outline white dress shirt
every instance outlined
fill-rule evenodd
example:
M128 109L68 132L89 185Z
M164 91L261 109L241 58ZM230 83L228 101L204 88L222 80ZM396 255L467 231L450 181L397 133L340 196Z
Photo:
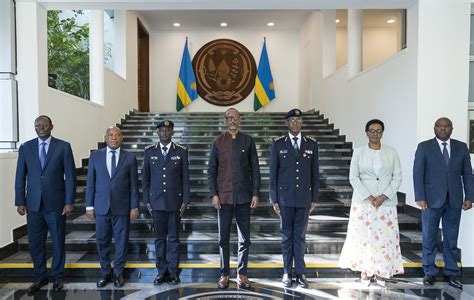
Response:
M447 141L443 141L437 138L436 139L439 145L441 153L443 153L444 146L443 143L447 143L446 147L448 152L449 157L451 157L450 140L449 138Z
M302 148L301 147L301 141L302 137L301 132L296 136L295 136L290 133L289 132L289 137L291 140L291 144L294 148L294 139L292 138L296 137L297 139L296 143L297 141L298 149Z
M171 146L171 142L166 145L164 145L160 143L160 149L162 153L164 156L167 155L167 152L168 154ZM163 147L166 147L167 149L166 154L163 150Z

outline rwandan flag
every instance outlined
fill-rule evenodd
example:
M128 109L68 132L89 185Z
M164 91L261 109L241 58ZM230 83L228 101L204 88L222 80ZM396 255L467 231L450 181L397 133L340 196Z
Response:
M255 84L254 111L256 111L267 104L275 98L275 94L273 80L270 68L269 61L266 48L266 39L264 39L264 43L258 67L256 80Z
M176 110L179 111L187 105L188 105L197 98L196 80L193 69L188 49L188 42L186 37L186 40L181 63L178 81L177 92L177 97Z

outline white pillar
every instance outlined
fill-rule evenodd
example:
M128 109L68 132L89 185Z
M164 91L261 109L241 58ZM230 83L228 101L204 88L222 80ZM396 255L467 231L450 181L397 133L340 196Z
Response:
M348 9L348 23L347 27L348 33L348 47L347 51L348 55L348 74L350 78L362 71L362 51L363 47L362 40L362 10L356 9Z
M90 10L89 31L89 42L90 56L89 60L90 68L90 100L98 104L104 105L104 14L104 10Z
M323 60L322 58L323 66L323 77L326 77L332 74L336 71L336 22L335 24L336 16L336 10L322 10L323 22L323 50Z

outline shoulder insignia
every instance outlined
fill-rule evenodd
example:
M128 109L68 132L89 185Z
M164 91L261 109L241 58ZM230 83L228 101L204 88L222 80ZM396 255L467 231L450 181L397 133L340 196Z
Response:
M184 150L187 150L187 147L183 145L175 143L174 144L175 146L180 148Z
M304 137L314 142L317 142L317 139L315 137L311 136L306 136Z
M145 151L150 149L154 147L156 148L157 144L152 144L147 146L146 146L144 150L145 150Z
M283 137L284 139L286 135L283 135L279 137L274 139L274 141L278 141L283 139Z

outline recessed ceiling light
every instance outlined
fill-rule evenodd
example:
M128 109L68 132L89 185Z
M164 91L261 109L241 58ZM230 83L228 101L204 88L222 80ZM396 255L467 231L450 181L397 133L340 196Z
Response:
M180 27L180 23L173 23L173 26L176 27Z
M226 27L228 24L224 22L223 22L221 23L220 24L221 27Z
M269 22L268 24L267 22L267 26L271 27L275 25L273 22Z
M388 19L386 22L390 24L395 23L395 19Z
M340 21L341 20L337 19L336 18L335 23L340 23Z

